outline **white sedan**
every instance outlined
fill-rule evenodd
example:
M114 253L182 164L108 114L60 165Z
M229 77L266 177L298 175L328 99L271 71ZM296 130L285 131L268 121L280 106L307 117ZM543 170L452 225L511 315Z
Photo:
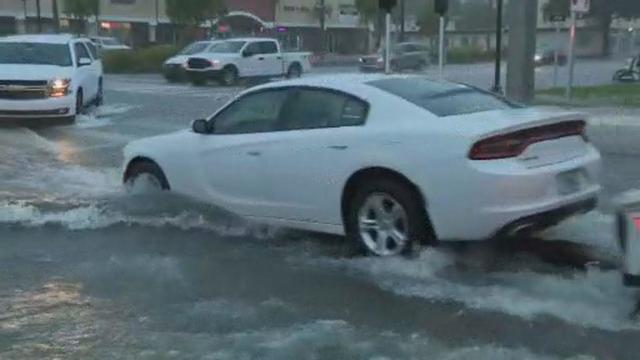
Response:
M194 120L191 129L133 142L125 148L124 182L133 186L140 178L164 190L169 190L220 206L252 220L291 228L345 235L363 252L380 256L402 254L411 250L414 244L450 240L480 240L550 227L569 216L592 209L601 188L598 179L600 154L585 137L585 118L582 114L532 107L523 107L496 96L468 86L413 76L357 75L336 75L329 77L313 77L268 84L247 90L206 120Z

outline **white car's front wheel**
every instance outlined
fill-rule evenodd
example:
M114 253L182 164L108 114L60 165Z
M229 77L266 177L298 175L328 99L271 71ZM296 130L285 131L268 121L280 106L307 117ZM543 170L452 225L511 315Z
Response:
M346 216L346 223L348 237L358 252L382 257L411 254L415 244L433 241L426 214L419 195L416 191L401 182L391 179L382 178L366 182L358 187L349 204Z
M170 189L169 184L164 173L160 167L156 164L154 162L141 160L142 161L136 161L129 165L125 173L124 182L126 188L128 192L139 193L166 191Z

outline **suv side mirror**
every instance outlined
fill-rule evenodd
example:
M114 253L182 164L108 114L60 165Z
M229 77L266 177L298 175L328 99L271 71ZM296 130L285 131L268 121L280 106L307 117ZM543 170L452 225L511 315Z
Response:
M201 134L208 134L210 130L209 125L207 121L203 119L197 119L192 122L192 129L194 133Z
M92 60L89 58L83 57L78 60L78 65L79 67L88 66L92 64Z

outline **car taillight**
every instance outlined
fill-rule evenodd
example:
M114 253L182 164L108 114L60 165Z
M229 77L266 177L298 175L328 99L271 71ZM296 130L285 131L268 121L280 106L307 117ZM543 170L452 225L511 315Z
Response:
M535 143L571 136L582 136L585 141L588 141L584 132L586 125L585 121L579 120L564 122L531 128L510 133L491 137L484 139L474 144L469 153L470 160L492 160L516 157L523 153L529 146Z

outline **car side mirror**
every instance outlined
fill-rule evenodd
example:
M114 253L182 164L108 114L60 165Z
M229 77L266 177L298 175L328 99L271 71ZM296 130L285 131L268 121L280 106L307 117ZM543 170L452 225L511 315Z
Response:
M210 130L209 128L209 124L206 120L202 119L197 119L192 122L192 129L194 133L201 134L208 134Z
M92 60L89 58L83 57L78 60L78 65L79 67L88 66L92 64Z

